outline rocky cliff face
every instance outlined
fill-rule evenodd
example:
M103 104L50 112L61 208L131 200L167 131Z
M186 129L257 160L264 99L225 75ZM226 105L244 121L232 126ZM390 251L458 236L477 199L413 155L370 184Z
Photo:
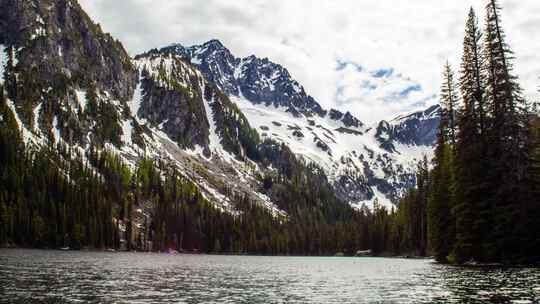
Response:
M137 71L121 44L109 35L103 33L100 27L92 22L76 1L64 0L27 1L9 0L1 0L0 5L0 44L7 58L5 66L4 85L8 96L17 110L21 121L26 129L26 137L32 137L35 144L47 138L57 143L61 138L71 144L86 146L93 142L100 144L107 142L119 145L121 133L119 120L129 114L124 112L126 101L132 97L137 81Z
M137 62L141 73L141 88L144 93L138 110L135 114L149 122L149 126L158 128L164 132L184 149L192 149L197 145L208 148L209 140L209 123L202 100L205 93L203 76L177 57L169 56L162 56L158 54L152 54L143 58L139 58Z
M84 13L76 1L62 0L28 1L0 0L0 42L4 72L2 79L10 107L27 143L39 146L64 143L83 155L92 149L108 149L118 154L127 162L132 164L142 157L149 157L177 167L185 177L195 182L207 198L222 209L234 212L234 206L230 205L231 197L247 197L277 213L282 213L263 185L262 176L280 170L287 172L294 156L279 149L290 151L307 162L316 163L323 171L321 178L330 182L339 197L354 205L371 204L376 197L390 206L404 191L413 185L416 162L425 153L429 154L438 117L435 108L368 127L351 114L332 109L324 110L281 65L257 57L237 58L218 41L214 40L200 46L186 47L174 45L130 58L120 43L107 34Z
M122 45L108 34L104 34L99 26L92 22L76 1L66 0L59 1L47 0L33 1L1 0L0 8L0 43L14 49L17 60L21 66L20 72L31 71L35 82L49 85L51 80L65 77L73 83L83 88L93 82L99 90L108 90L114 98L125 101L131 98L137 81L135 69Z
M394 143L396 142L407 145L426 146L432 146L436 140L437 131L440 120L440 111L441 109L439 105L435 105L425 110L399 116L389 122L383 121L378 124L377 129L376 136L379 141L388 151L395 151Z
M143 93L141 97L140 104L135 114L151 127L162 131L183 149L193 150L197 148L201 148L205 157L210 157L212 153L218 150L230 153L241 160L246 156L254 158L259 140L257 132L251 128L245 117L226 95L204 77L201 72L188 63L181 57L173 53L165 52L150 52L144 55L137 56L135 62L141 72L141 89Z
M261 59L253 55L245 58L235 57L219 40L212 40L202 45L185 47L177 43L161 49L160 52L171 52L177 54L193 64L203 73L208 80L214 83L228 96L242 97L256 104L273 105L277 107L285 107L292 115L316 115L323 117L328 114L313 97L309 96L301 85L295 80L284 67L270 61L266 58ZM360 122L347 112L346 118L349 124L359 124ZM338 115L332 115L336 120L344 119L346 115L336 110L332 110Z
M383 121L372 126L366 126L350 113L343 113L334 109L326 110L312 97L307 94L304 89L289 73L285 68L268 60L255 57L237 58L219 41L212 40L204 44L187 47L177 44L163 48L157 52L176 54L199 69L205 77L211 81L234 101L253 126L257 128L263 138L269 138L286 144L298 155L323 167L333 184L336 192L345 200L355 204L370 202L376 197L390 205L407 189L414 185L416 164L425 154L429 156L435 140L436 127L438 123L438 107L433 108L397 118L389 122Z

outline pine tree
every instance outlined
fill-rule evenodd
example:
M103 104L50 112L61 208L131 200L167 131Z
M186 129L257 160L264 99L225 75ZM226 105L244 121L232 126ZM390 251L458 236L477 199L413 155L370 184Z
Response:
M460 130L463 130L463 123L475 122L470 125L475 128L477 133L483 134L485 130L485 109L483 99L485 79L482 69L484 62L481 43L482 35L474 9L471 7L466 24L465 35L463 45L463 53L460 74L460 82L459 84L463 103L461 111L461 120Z
M419 256L426 256L428 249L428 205L430 189L430 176L428 159L425 155L423 159L420 163L418 170L417 178L418 198L417 205L418 211L417 215L419 224L419 238L417 247L417 251Z
M488 199L489 204L488 209L493 211L493 232L484 250L488 254L487 259L511 259L519 250L520 244L515 234L519 217L522 202L520 196L522 189L521 184L526 177L526 172L530 162L527 145L529 130L526 102L522 96L522 91L515 77L512 72L513 68L512 62L513 54L506 42L506 37L501 25L500 13L501 9L496 0L490 0L487 6L484 46L486 85L484 96L485 103L489 112L488 123L489 131L488 138L489 152L486 158L490 161L491 169L488 175L489 188L494 192Z
M455 167L456 173L456 205L454 209L456 224L456 242L453 257L458 262L464 262L473 258L479 260L481 256L479 246L482 236L481 229L488 227L480 207L483 193L490 191L483 186L482 180L486 168L484 160L485 142L483 135L485 134L485 113L483 102L484 81L481 69L483 62L480 43L481 35L474 10L471 8L466 25L463 54L460 75L460 88L462 100L458 121L459 133L457 138Z
M434 160L433 159L434 166L432 174L432 184L428 204L428 221L430 246L438 261L446 262L454 243L454 223L452 215L452 210L454 202L453 191L454 178L453 173L454 142L456 134L455 112L457 101L457 95L454 82L453 72L448 62L445 66L443 76L444 81L441 90L441 120L437 137Z
M530 126L527 143L524 145L529 157L529 161L527 165L525 175L520 184L521 188L520 193L520 202L519 223L516 227L516 237L520 242L520 251L516 253L519 258L519 262L523 262L527 263L540 261L540 200L538 199L540 196L540 118L535 101L531 106L528 122Z
M457 89L454 74L449 62L447 62L444 68L443 79L443 84L441 88L441 101L442 111L441 115L442 123L445 126L444 131L447 133L443 135L450 141L448 142L453 146L455 146L457 131L457 122L456 117L459 98L458 100Z
M526 254L530 255L532 261L540 261L540 182L540 118L537 113L534 122L534 141L535 147L533 151L533 154L530 179L531 194L529 203L529 207L526 211L526 215L528 219L526 227L530 234L526 241L527 243Z

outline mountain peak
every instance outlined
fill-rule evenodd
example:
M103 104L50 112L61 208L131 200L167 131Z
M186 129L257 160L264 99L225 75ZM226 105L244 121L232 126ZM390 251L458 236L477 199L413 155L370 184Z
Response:
M221 41L217 39L212 39L201 45L203 46L210 47L221 48L225 48Z
M254 104L264 104L287 108L292 113L301 113L307 115L316 114L323 117L327 113L311 96L307 95L304 89L289 73L287 69L266 57L262 58L252 55L242 59L233 55L219 40L213 39L201 45L196 45L185 47L178 44L171 45L160 50L162 52L173 52L184 58L199 69L207 79L214 83L221 90L229 96L243 97Z

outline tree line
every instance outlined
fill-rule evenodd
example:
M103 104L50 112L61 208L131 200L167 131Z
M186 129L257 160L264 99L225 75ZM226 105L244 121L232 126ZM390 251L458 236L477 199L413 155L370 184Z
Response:
M528 263L540 261L540 125L535 105L523 97L522 90L513 71L513 54L506 41L506 36L501 24L501 8L496 0L490 0L486 7L485 28L481 30L474 10L471 8L466 25L461 66L457 79L449 64L445 64L441 94L441 123L439 128L432 169L428 173L428 185L426 206L428 239L426 245L438 261L455 263L480 262ZM406 209L410 202L404 201L400 207Z
M101 135L85 153L72 149L61 141L56 145L53 141L41 148L25 145L17 122L0 85L0 245L52 248L58 247L165 251L170 250L221 253L300 255L332 255L338 252L353 256L356 251L371 249L374 255L435 255L438 261L462 263L472 260L483 262L538 262L540 253L540 144L540 121L525 98L512 71L512 55L500 22L500 8L495 0L490 0L487 9L485 30L481 32L474 10L470 12L466 26L463 55L459 78L455 77L449 64L445 68L441 97L442 103L441 120L433 164L424 159L418 166L417 186L404 196L397 207L390 210L375 202L373 209L355 209L337 198L322 169L299 159L284 145L268 140L261 142L247 132L248 153L263 166L277 168L259 176L261 189L287 216L276 215L241 194L228 195L235 212L221 210L206 199L197 186L176 169L158 160L143 158L130 168L118 155L104 149L104 142L114 142L110 136ZM106 117L98 121L105 134L118 134L111 125L118 119ZM18 89L8 82L6 89L11 99L17 101Z
M366 208L357 210L337 198L322 169L299 159L285 145L269 140L258 144L257 149L261 165L276 168L259 176L261 187L259 191L269 196L286 215L276 215L254 202L247 195L229 194L233 212L221 210L206 199L197 186L176 169L157 159L142 158L131 168L119 156L105 148L100 141L90 143L90 147L86 152L72 148L63 141L50 140L42 148L25 143L17 121L1 86L0 88L0 246L11 246L78 249L85 248L166 251L172 250L194 252L285 255L333 255L339 252L352 256L359 250L372 249L375 255L412 249L417 232L403 226L406 221L414 221L415 215L406 210L398 214L377 204L374 210Z

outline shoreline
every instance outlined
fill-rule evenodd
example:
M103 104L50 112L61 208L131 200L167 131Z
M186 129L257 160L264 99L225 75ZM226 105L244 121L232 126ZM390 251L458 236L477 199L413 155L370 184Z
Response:
M79 252L83 253L87 252L100 253L140 253L177 256L195 256L193 255L209 256L252 257L301 258L355 258L359 259L374 258L412 260L430 260L434 264L459 268L470 269L478 268L482 269L497 268L540 268L540 264L516 264L494 263L470 263L460 264L444 263L436 261L433 257L409 256L405 255L391 256L387 255L373 256L347 256L325 255L279 255L257 254L225 253L187 252L171 252L149 251L125 250L95 249L76 249L48 248L22 247L0 247L0 251L7 250L49 251L70 252Z

